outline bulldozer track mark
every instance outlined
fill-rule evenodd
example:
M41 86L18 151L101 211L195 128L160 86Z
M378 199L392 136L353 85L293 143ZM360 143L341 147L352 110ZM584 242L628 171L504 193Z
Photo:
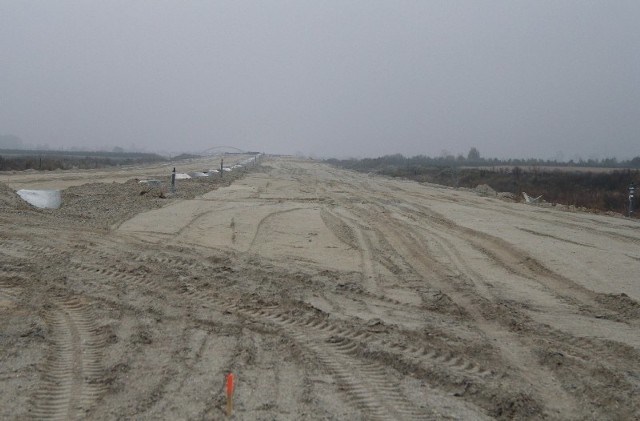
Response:
M89 248L81 251L81 254L99 258L101 260L116 258L121 258L123 263L131 264L136 263L147 263L160 264L167 268L176 268L190 270L205 270L211 267L193 259L188 259L176 256L155 256L138 254L131 257L129 256L125 258L121 252L115 251L112 253L106 253L100 250L94 250Z
M430 418L435 419L434 415L415 407L397 392L396 388L390 382L383 367L373 364L345 357L345 353L350 349L338 343L332 343L328 346L323 346L316 342L310 342L303 334L293 334L294 339L304 347L306 347L317 357L320 362L332 372L334 377L349 396L349 400L370 419L388 420L393 419L409 419L422 420Z
M161 257L149 256L137 256L133 259L137 262L150 263L158 263L171 267L184 269L191 270L189 269L204 270L209 269L210 267L199 262L194 261L181 258L177 257L171 257L165 256Z
M235 310L256 318L265 318L285 328L300 345L308 349L331 371L338 382L349 395L351 402L371 419L425 419L426 414L398 393L395 387L391 386L383 367L376 364L363 361L350 355L357 344L348 340L337 342L330 341L332 333L338 333L339 329L329 324L323 323L316 325L309 323L306 328L314 326L316 333L321 332L325 335L309 335L295 320L279 314L264 310Z
M128 281L143 282L147 277L143 275L129 273L121 270L116 270L96 265L75 262L70 264L71 268L89 275L106 277L120 281Z
M3 296L10 300L14 300L18 299L21 294L23 290L22 288L4 280L0 279L0 298ZM0 271L0 276L4 278L3 274Z
M42 419L62 420L77 419L83 417L98 397L108 389L103 382L102 349L105 343L104 337L99 334L92 314L79 299L72 298L54 303L51 309L45 313L44 318L50 328L52 335L52 344L49 355L42 368L42 383L33 398L33 406L30 412L35 418Z
M285 313L277 312L278 308L262 309L246 309L233 306L233 310L248 314L253 317L265 318L278 325L298 327L306 331L312 330L321 337L338 336L351 341L363 343L373 347L384 348L389 347L395 351L397 357L403 358L412 357L427 365L444 364L462 374L474 376L485 377L494 373L469 360L451 352L439 350L428 346L416 347L388 341L364 330L350 329L336 325L327 320L312 317L308 318L294 318Z
M35 247L28 242L24 240L20 239L14 239L10 240L0 240L0 250L5 250L10 249L17 248L25 250L30 250Z
M343 328L323 319L296 317L278 311L279 307L259 308L249 308L206 292L201 292L193 288L185 288L182 293L191 298L211 303L228 311L250 319L256 319L269 322L278 326L293 337L303 346L311 349L316 357L333 372L337 380L352 397L354 404L371 418L390 419L425 419L426 413L409 402L390 385L383 368L375 363L364 361L354 351L362 343L384 346L389 344L365 331ZM421 364L445 366L459 373L481 379L494 373L464 358L432 349L406 347L396 344L397 356L412 364L410 357L419 360ZM343 338L334 345L327 341L334 336ZM386 380L372 383L371 376L373 372L374 378ZM366 380L356 381L358 375L366 377ZM386 406L376 403L382 401L389 402ZM354 373L353 366L360 370Z
M618 342L583 336L576 336L556 329L548 328L545 331L545 336L558 343L573 348L580 353L592 353L596 352L608 363L626 368L640 366L640 349Z
M353 295L360 298L365 297L369 299L376 300L386 304L401 307L402 310L410 309L417 310L422 310L423 308L419 306L413 304L400 301L381 294L377 294L361 288L357 286L349 284L339 284L337 287L338 290L347 292Z

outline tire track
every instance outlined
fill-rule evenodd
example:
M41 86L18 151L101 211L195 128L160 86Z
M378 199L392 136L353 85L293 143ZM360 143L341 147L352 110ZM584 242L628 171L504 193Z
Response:
M342 292L346 292L363 300L365 296L368 300L374 300L388 305L399 306L404 310L409 309L418 311L424 309L420 306L414 305L410 303L403 302L393 298L380 294L373 293L363 289L358 286L351 284L338 284L336 288Z
M424 419L427 415L424 410L418 408L397 392L396 385L390 386L386 371L377 363L365 361L354 350L358 347L357 343L376 344L382 348L390 344L366 332L339 327L331 323L314 318L294 317L286 313L278 311L277 307L255 309L237 304L214 293L199 291L194 287L180 289L184 296L218 307L246 318L274 324L299 343L301 347L307 349L330 370L340 385L349 393L351 401L371 419ZM465 375L480 378L488 376L491 372L464 358L432 349L409 347L398 343L391 348L398 352L397 357L414 364L413 358L430 367L436 365L449 368Z
M417 347L382 339L378 336L362 330L341 326L313 315L303 315L295 317L276 306L258 308L258 309L229 303L230 300L225 300L218 296L198 291L194 288L185 290L185 295L207 302L215 302L217 306L251 319L265 320L286 330L291 329L307 337L325 341L333 337L341 337L343 342L348 341L380 349L390 349L395 353L394 357L402 359L406 362L416 364L414 360L427 367L438 366L442 368L447 367L461 374L475 378L481 378L494 375L491 371L468 359L454 353L427 346ZM351 353L355 357L360 357L355 353Z
M326 338L336 336L352 341L384 349L389 348L395 351L398 358L412 357L429 366L434 365L446 365L462 374L484 377L492 374L490 370L483 369L480 365L453 353L426 346L419 347L410 346L397 342L390 341L365 331L339 326L327 320L319 319L317 317L295 318L286 313L280 311L276 308L254 310L243 310L253 316L266 318L280 325L295 326L305 331L312 331L320 337Z
M626 243L630 242L636 245L640 244L640 238L631 236L625 234L608 231L605 228L613 226L612 224L591 218L586 218L588 214L583 214L585 218L572 217L571 212L567 212L559 210L541 210L550 217L541 216L542 213L526 212L526 220L539 222L545 225L555 225L564 227L569 229L581 231L587 230L591 233L595 233L609 239ZM515 210L509 206L495 206L489 202L474 202L474 206L493 212L510 215L519 218L525 217L524 212L520 210ZM441 203L460 204L458 200L451 199L450 197L439 195L432 195L414 191L409 193L407 190L406 195L423 201L436 201ZM568 220L575 222L560 221L558 217ZM637 227L631 225L627 228L637 229ZM442 186L434 186L437 188L442 188ZM471 202L467 198L465 202Z
M271 212L260 220L256 227L255 233L246 251L246 252L250 252L254 249L257 239L264 227L268 222L268 220L276 216L294 211L308 209L304 207L297 207L293 208Z
M362 283L365 290L373 294L378 290L377 279L378 278L370 240L361 227L354 219L344 215L339 215L335 212L325 210L331 217L337 219L348 228L350 232L354 235L356 244L361 256L361 261ZM331 230L331 226L326 227Z
M540 222L546 225L552 224L574 230L581 231L587 230L591 233L595 233L603 237L613 240L627 243L630 242L636 245L640 244L640 238L635 237L598 228L596 225L602 228L606 228L609 224L598 221L597 222L590 218L588 220L571 217L569 212L556 211L562 213L562 219L572 220L573 222L562 221L557 218L539 216L540 214L527 213L526 218L533 221ZM522 213L502 206L500 209L487 209L507 214L520 218L523 217ZM487 208L486 204L478 204L484 208ZM551 215L555 216L549 211L545 211ZM636 228L634 227L628 226L628 228Z
M3 254L12 255L8 252L11 250L19 250L27 253L33 256L50 255L61 255L62 253L57 250L53 247L32 244L26 241L20 240L13 240L9 241L0 241L0 250Z
M15 306L19 299L24 289L2 279L2 272L0 272L0 311Z
M640 304L632 302L621 302L622 300L603 294L596 293L553 271L528 254L498 237L458 225L442 215L423 206L415 205L411 208L400 209L402 215L415 221L416 217L411 211L432 222L433 229L442 231L455 235L472 246L508 271L538 283L566 302L581 306L586 311L589 307L602 308L625 317L640 319Z
M195 286L176 289L174 283L161 282L155 274L155 270L146 275L131 274L126 267L116 268L106 268L86 263L74 262L75 269L124 281L131 285L141 285L152 291L164 291L170 289L192 299L218 307L247 318L267 322L276 326L299 343L331 372L337 383L348 392L350 402L371 419L394 419L398 418L423 419L430 415L397 392L396 385L389 386L387 374L383 367L362 354L362 347L389 355L409 366L445 369L482 382L486 376L494 377L492 373L467 359L453 353L430 347L418 347L381 340L379 336L362 330L345 328L331 323L318 321L317 316L293 316L276 309L254 309L229 303L216 293L199 291ZM152 262L164 267L182 265L186 270L197 271L209 267L193 260L174 256L151 256L134 254L121 261L122 266L130 265L134 262ZM370 295L395 306L398 302L377 294ZM445 379L438 379L436 386L447 388ZM94 254L99 260L104 257Z
M10 299L14 300L18 298L23 289L10 283L5 280L0 280L0 294ZM4 274L0 271L0 275L4 278Z
M109 278L123 283L128 287L134 285L138 285L148 289L152 288L156 283L147 275L138 273L134 273L121 269L114 268L116 269L105 268L99 265L76 262L73 262L69 264L73 269L88 276L93 279L98 275L100 276Z
M405 222L394 218L389 218L381 221L373 214L366 213L362 217L370 221L386 234L387 240L396 239L394 247L399 255L404 256L416 272L423 274L434 274L425 279L429 282L435 284L468 313L468 317L472 319L477 327L497 345L503 359L518 368L520 373L533 373L528 375L530 384L539 396L543 398L544 402L553 406L554 411L567 415L571 410L565 403L571 401L570 407L577 408L575 400L563 391L558 381L551 372L539 364L529 348L523 344L519 338L502 325L503 321L496 321L487 319L484 314L477 299L477 295L473 293L473 288L469 289L469 280L458 279L446 265L424 252L429 249L429 245L423 236ZM442 279L446 279L457 282L443 282ZM464 271L464 267L457 269ZM486 301L485 304L494 305ZM509 344L508 347L500 344ZM361 211L366 212L366 208Z
M609 363L623 368L630 371L640 366L640 350L623 343L589 337L576 336L547 326L541 326L540 330L544 332L547 338L560 344L574 349L581 353L586 354L598 355Z
M182 344L188 343L190 338L189 333L189 329L184 329L171 353L171 360L177 365L182 367L171 366L163 369L160 378L150 390L146 390L143 395L139 398L135 410L136 414L146 413L157 405L163 408L166 406L164 399L170 391L171 386L175 386L175 382L182 384L189 374L189 371L183 372L178 368L186 367L186 363L184 359L180 357L180 353L183 351Z
M39 419L62 420L77 419L83 417L95 401L107 388L103 383L102 348L106 340L98 333L92 314L79 299L72 298L53 304L43 317L50 327L52 335L52 344L49 355L42 368L42 382L33 399L32 415Z
M599 249L595 246L581 243L577 242L564 238L559 237L551 234L539 232L537 231L520 227L515 227L519 230L536 236L548 238L552 238L552 239L570 244L581 246L583 247L594 248Z
M617 342L610 342L598 340L586 337L579 337L542 325L528 321L536 326L530 330L535 331L537 336L568 346L604 356L609 362L629 370L630 366L625 360L631 359L637 361L639 356L638 352L628 345ZM438 234L434 231L429 231L432 239L439 243L442 249L450 260L454 267L463 272L464 276L472 280L479 293L489 300L494 301L500 298L495 296L495 290L486 288L486 282L481 275L474 270L464 259L459 250L448 240L444 236L444 234ZM554 292L547 289L550 293Z
M371 419L425 419L425 412L415 408L413 404L397 393L396 388L389 385L389 380L383 367L360 359L350 358L349 354L354 349L352 341L336 341L330 334L334 331L334 327L326 326L324 330L320 329L314 329L314 335L310 335L294 320L284 315L265 310L250 310L232 305L228 307L236 312L252 318L267 319L283 328L299 344L308 350L331 371L337 381L350 397L351 402Z

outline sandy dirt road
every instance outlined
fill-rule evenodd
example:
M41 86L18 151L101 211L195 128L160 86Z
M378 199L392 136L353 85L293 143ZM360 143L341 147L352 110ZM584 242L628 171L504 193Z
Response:
M500 201L468 192L348 172L310 161L272 157L229 185L200 186L203 194L168 199L160 205L146 205L135 184L127 185L139 208L111 216L109 225L94 223L101 216L91 211L115 200L109 191L79 186L61 210L33 210L19 203L7 187L2 191L0 249L0 419L225 419L224 375L231 371L237 376L234 419L362 419L638 419L640 411L640 224L625 219L565 212Z

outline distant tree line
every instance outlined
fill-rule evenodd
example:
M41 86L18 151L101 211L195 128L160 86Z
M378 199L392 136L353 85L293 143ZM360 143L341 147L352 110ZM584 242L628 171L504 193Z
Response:
M636 157L631 160L619 162L613 158L598 161L592 160L581 163L561 163L554 161L534 159L521 160L517 159L502 160L481 158L477 150L473 147L467 157L458 157L444 156L433 158L425 156L405 157L399 154L374 158L341 160L329 159L328 163L344 168L365 172L370 172L393 177L398 177L455 187L475 188L479 185L487 184L496 191L512 193L518 197L522 197L522 191L534 196L542 195L547 202L569 205L603 211L626 213L628 209L628 188L631 183L640 184L640 157ZM599 170L589 171L585 168L573 171L570 167L588 167L610 168L610 171ZM558 169L550 169L545 167L561 167ZM640 207L640 203L636 203L636 208Z
M0 171L7 171L11 170L18 171L31 169L40 170L71 169L82 169L101 168L120 165L129 165L150 162L167 161L164 157L156 154L146 153L93 152L67 151L35 151L13 150L0 150Z
M481 167L515 166L528 167L582 167L605 168L640 168L640 156L624 161L619 161L614 157L598 159L560 161L531 158L527 159L509 159L487 158L481 157L479 151L472 147L466 157L461 154L455 156L444 151L441 157L432 157L421 155L406 157L400 154L388 155L377 158L351 159L342 160L330 159L326 161L347 168L364 171L377 171L384 168L417 166L438 167L466 166Z

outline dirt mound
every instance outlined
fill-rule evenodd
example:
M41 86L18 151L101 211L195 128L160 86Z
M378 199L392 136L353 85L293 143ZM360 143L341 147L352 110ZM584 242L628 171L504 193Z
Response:
M54 211L58 215L92 227L106 229L122 222L141 212L162 207L177 199L189 199L229 184L240 176L239 172L222 179L218 178L202 178L181 180L176 183L175 193L170 192L170 185L168 180L159 186L153 187L146 184L140 183L138 179L132 179L124 183L93 183L69 187L62 192L62 205L60 209Z
M480 184L482 185L478 185L475 189L476 193L483 196L488 196L495 197L497 194L497 192L487 184Z
M510 192L498 192L497 195L498 198L504 201L515 202L517 201L517 196L514 194Z
M21 198L18 196L16 192L4 183L0 183L0 209L5 210L31 210L34 208L31 206Z

